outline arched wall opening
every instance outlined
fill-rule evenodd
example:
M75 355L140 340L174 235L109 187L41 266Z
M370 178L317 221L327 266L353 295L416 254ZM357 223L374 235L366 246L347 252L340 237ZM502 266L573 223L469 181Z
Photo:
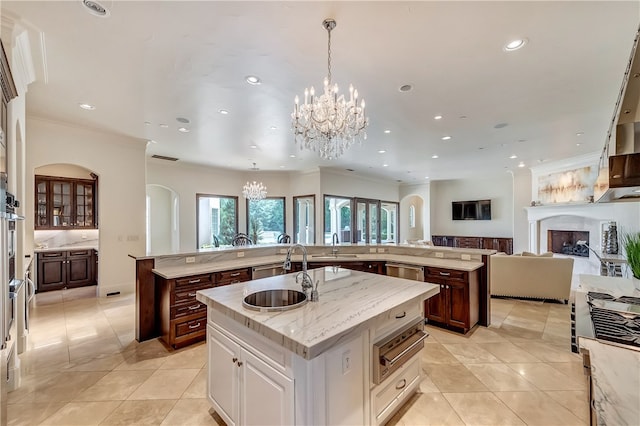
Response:
M401 199L400 204L400 230L401 242L405 241L409 242L413 240L421 240L425 238L425 211L424 213L425 205L424 199L420 195L410 194Z
M160 254L173 253L179 251L179 197L177 192L165 186L156 184L146 184L146 227L147 233L146 249L147 253L153 253Z

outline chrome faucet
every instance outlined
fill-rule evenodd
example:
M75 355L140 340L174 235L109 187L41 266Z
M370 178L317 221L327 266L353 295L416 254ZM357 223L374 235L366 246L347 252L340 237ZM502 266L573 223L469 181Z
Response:
M317 290L319 279L316 283L314 288L313 280L308 273L307 266L307 253L306 248L302 245L297 243L292 245L288 248L286 257L282 268L286 271L291 270L291 257L296 247L298 247L302 250L303 256L302 266L303 270L296 275L295 280L296 284L300 281L304 294L308 296L310 301L318 301L318 292ZM310 295L308 294L308 290L311 290Z
M339 244L338 234L334 232L332 236L332 254L335 256L337 256L338 248L335 244Z

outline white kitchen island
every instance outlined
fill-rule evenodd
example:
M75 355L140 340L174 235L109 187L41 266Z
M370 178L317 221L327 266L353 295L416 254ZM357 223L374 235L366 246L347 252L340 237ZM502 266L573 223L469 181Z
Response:
M387 420L418 388L421 378L419 354L413 356L379 384L374 384L374 369L379 361L373 357L373 344L385 340L423 318L423 301L439 292L438 285L330 267L308 271L314 283L318 281L319 300L288 311L262 312L245 308L241 302L246 295L266 289L301 289L295 281L295 273L198 291L196 299L208 305L207 330L208 362L207 395L215 410L228 425L245 424L380 424Z

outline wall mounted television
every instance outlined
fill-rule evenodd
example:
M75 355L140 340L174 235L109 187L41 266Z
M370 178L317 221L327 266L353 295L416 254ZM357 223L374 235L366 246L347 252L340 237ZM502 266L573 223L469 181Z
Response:
M491 220L491 200L475 200L471 201L452 201L452 220Z

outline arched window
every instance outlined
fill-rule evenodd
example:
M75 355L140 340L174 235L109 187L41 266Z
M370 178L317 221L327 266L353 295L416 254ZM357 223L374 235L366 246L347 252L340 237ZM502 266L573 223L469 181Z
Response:
M412 204L409 208L409 224L411 228L415 228L415 206L413 205Z

